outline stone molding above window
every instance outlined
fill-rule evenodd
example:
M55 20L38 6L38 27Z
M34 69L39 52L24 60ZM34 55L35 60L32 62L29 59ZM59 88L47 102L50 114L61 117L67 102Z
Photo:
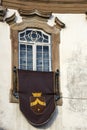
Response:
M18 53L19 47L19 41L18 36L19 32L24 31L26 29L33 28L41 30L46 33L50 35L51 36L51 40L52 46L51 44L52 54L52 71L53 71L57 72L55 71L60 68L59 59L59 51L60 35L60 31L62 27L63 29L65 25L59 20L56 17L55 21L56 25L52 26L50 26L47 24L47 20L46 20L47 18L45 14L44 19L45 20L41 20L43 19L41 15L40 17L35 11L33 14L33 16L31 17L28 15L27 17L23 17L23 21L22 22L17 24L17 23L10 26L10 33L12 48L12 72L11 72L12 74L11 87L10 102L16 103L20 101L14 97L16 96L13 96L14 82L15 75L14 74L14 67L19 68L19 61L18 57L19 53L18 55L19 51ZM34 14L35 13L35 16ZM61 105L61 102L60 103Z
M19 9L17 10L21 9L28 10L28 9L30 10L35 9L40 10L44 10L49 11L49 10L54 13L85 13L87 10L87 0L2 0L2 5L9 8L14 9Z

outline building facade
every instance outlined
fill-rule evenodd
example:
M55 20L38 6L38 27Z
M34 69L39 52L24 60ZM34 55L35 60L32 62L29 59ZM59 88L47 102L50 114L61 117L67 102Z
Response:
M22 11L18 11L19 6L18 4L17 6L17 1L13 1L13 3L8 2L10 1L6 1L2 1L0 20L0 57L1 61L0 63L1 67L0 72L0 123L0 130L19 130L17 129L24 130L34 130L38 129L49 130L86 130L87 128L86 117L87 119L87 83L86 79L87 75L87 35L86 37L87 31L87 26L86 11L86 7L87 5L85 1L81 1L80 5L79 2L75 3L71 3L67 0L68 4L65 3L63 4L60 3L60 11L57 5L56 6L54 10L54 12L50 6L48 11L48 9L41 11L43 12L47 12L45 16L44 17L47 17L45 21L43 17L42 17L43 13L42 14L38 12L38 11L34 9L33 13L35 17L33 21L32 18L26 20L25 14L27 14L27 13ZM20 111L18 102L14 100L11 94L12 84L12 72L12 66L13 64L13 67L16 62L16 58L15 47L14 48L14 53L13 51L12 42L16 41L17 43L16 31L14 30L22 30L20 26L23 25L23 29L24 28L28 27L23 23L27 23L29 28L30 27L34 29L36 26L40 27L40 31L45 35L44 31L42 30L41 29L45 28L46 32L52 32L52 28L53 29L53 33L56 34L56 38L52 41L59 44L56 53L55 52L55 48L54 46L53 54L59 54L58 56L54 56L59 60L57 61L54 60L53 70L59 69L60 71L60 90L62 94L61 95L62 103L58 103L62 105L57 105L56 110L53 117L52 118L48 123L39 128L36 128L31 125L25 118ZM36 24L40 18L38 20L37 15L41 16L41 23L40 21L39 25ZM48 17L48 12L52 11L52 13L51 17ZM64 7L64 4L65 4L65 10L62 11L61 7ZM21 6L26 7L26 3L20 5ZM31 2L30 10L32 10L33 6ZM30 12L28 12L28 15L30 18ZM55 7L55 5L58 1L57 0L54 4ZM49 61L50 67L51 70L51 64ZM70 7L72 7L72 9L70 12ZM11 32L13 28L14 32ZM15 61L12 61L14 57ZM41 9L40 6L37 8ZM51 29L47 28L49 26ZM43 8L44 10L45 5L43 7ZM15 24L18 25L18 26L15 26ZM41 24L43 24L43 27L42 26ZM51 2L50 5L51 7ZM57 32L56 30L57 27ZM50 48L50 43L49 46ZM12 103L15 102L17 103Z

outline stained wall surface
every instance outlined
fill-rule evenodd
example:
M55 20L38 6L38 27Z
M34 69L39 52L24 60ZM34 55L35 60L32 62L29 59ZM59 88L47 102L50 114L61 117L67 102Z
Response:
M61 78L60 83L61 87L63 104L62 106L58 106L54 115L54 116L49 123L41 128L36 128L30 125L22 114L19 109L19 105L17 104L13 104L9 102L9 94L11 86L11 45L10 34L10 30L9 26L5 23L0 23L0 130L38 130L36 129L47 130L87 130L87 78L87 22L85 14L53 14L53 18L49 19L48 24L52 26L54 23L54 18L57 16L61 21L65 23L66 27L65 28L61 30L60 43L60 76ZM21 18L19 17L17 12L17 22L21 22ZM10 10L8 15L14 11Z

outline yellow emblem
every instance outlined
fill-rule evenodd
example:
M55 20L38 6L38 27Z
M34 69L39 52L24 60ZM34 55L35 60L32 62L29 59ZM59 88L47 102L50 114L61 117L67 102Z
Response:
M45 97L43 97L41 92L37 93L32 93L32 96L30 98L30 106L33 112L37 114L41 114L44 110L46 106L46 104Z

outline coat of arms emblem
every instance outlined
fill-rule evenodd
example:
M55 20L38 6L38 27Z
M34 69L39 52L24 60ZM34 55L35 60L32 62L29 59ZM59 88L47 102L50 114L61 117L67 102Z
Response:
M43 111L45 110L46 107L46 104L45 97L43 97L41 92L37 93L32 93L32 96L30 98L30 107L32 111L36 114L40 114L44 112Z

